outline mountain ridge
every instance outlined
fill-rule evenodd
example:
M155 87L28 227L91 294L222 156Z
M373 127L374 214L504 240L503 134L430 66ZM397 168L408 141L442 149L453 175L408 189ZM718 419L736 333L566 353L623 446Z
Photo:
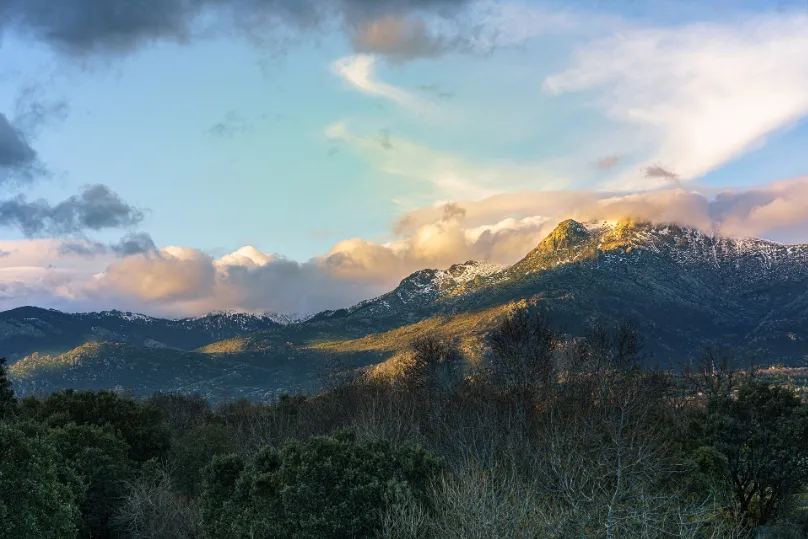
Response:
M288 325L270 324L253 331L239 333L195 347L192 353L237 363L247 361L255 369L262 363L293 357L312 365L328 354L346 357L360 364L388 359L415 337L431 332L465 339L471 352L482 346L482 337L512 304L530 302L548 310L569 335L579 334L596 318L636 321L648 339L648 348L658 362L679 362L691 356L706 339L729 342L747 353L790 364L805 362L808 344L808 246L780 244L753 238L729 238L677 225L657 225L629 220L582 223L569 219L561 223L518 262L506 267L484 262L467 261L444 270L424 269L403 278L394 290L345 309L326 311Z

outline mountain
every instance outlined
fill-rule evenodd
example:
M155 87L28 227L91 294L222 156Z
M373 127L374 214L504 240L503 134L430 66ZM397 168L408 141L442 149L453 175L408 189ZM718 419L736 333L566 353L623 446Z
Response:
M159 362L186 362L190 380L210 376L220 380L236 371L255 381L230 384L252 395L281 385L288 388L294 379L311 382L313 372L327 357L339 357L352 366L372 365L395 357L416 337L430 333L459 337L472 360L480 359L484 336L515 303L532 302L549 311L555 322L570 335L581 334L596 316L614 321L633 320L643 333L653 361L666 365L690 358L706 340L725 341L765 363L805 364L808 347L808 245L783 245L759 239L736 239L712 235L692 228L625 221L582 223L570 220L563 222L522 259L510 267L471 261L444 270L424 269L405 278L393 291L346 309L323 312L297 323L282 325L265 320L258 331L242 331L243 326L224 339L202 345L190 357L184 351L132 348L125 353L132 362L146 361L148 368ZM79 348L68 358L55 356L12 366L12 374L49 371L47 388L62 387L95 378L98 364L86 359L94 354ZM182 375L170 371L164 379L185 390ZM138 338L165 342L144 330ZM33 384L41 376L26 374L26 384ZM112 384L118 375L105 375L103 384ZM217 387L215 382L199 382L208 389ZM140 392L157 385L139 384ZM24 365L37 365L25 372Z
M11 362L35 352L46 353L58 353L65 352L88 342L114 341L146 348L165 348L181 350L191 350L213 342L291 323L294 319L280 315L268 314L257 315L223 311L212 313L202 317L178 319L162 319L129 312L111 311L92 313L66 313L55 310L32 307L22 307L0 313L0 350Z

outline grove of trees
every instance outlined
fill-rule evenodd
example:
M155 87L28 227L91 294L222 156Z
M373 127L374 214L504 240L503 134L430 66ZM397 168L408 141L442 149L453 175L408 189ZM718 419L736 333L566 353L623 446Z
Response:
M488 336L482 362L469 364L458 341L431 335L413 341L403 371L387 378L360 371L333 377L326 391L314 396L285 396L273 403L228 402L214 407L198 396L168 394L137 400L111 392L60 391L44 397L17 399L0 360L0 539L97 538L170 539L461 538L675 537L694 538L808 538L808 406L793 388L769 383L736 360L731 350L710 345L679 373L651 367L640 336L632 325L594 322L584 338L568 338L555 328L550 317L532 307L510 312Z

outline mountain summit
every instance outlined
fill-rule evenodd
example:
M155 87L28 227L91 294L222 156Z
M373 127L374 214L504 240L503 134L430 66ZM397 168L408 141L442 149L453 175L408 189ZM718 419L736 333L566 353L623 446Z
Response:
M646 338L646 349L663 365L690 359L706 341L723 341L766 362L804 364L808 350L808 245L783 245L764 240L728 238L673 224L661 225L627 220L589 222L563 221L526 256L508 268L485 262L468 261L443 270L423 269L403 279L394 290L346 309L323 312L297 323L281 325L268 316L217 313L197 319L168 321L118 312L69 315L55 311L30 308L0 313L0 350L24 349L50 355L29 360L10 370L25 375L26 387L53 388L85 379L87 385L113 382L120 371L130 378L138 369L132 361L151 371L167 368L166 360L195 366L188 379L196 380L194 387L210 395L229 383L231 394L260 395L274 383L267 372L283 372L284 388L294 381L310 385L314 367L330 354L342 355L356 365L379 363L409 344L413 338L432 332L463 339L470 353L479 354L483 336L515 302L532 302L551 312L552 319L569 334L581 334L595 318L634 321ZM81 346L84 341L129 343L125 346ZM180 388L182 370L170 372ZM114 353L115 362L106 362L101 356ZM140 392L149 390L150 384L138 384ZM103 364L105 369L103 378L96 372ZM79 347L64 356L69 347Z

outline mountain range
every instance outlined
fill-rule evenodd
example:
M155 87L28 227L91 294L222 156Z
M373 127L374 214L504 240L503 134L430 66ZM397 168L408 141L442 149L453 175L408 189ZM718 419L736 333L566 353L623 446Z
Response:
M620 221L581 223L567 219L516 264L506 267L486 262L469 261L443 270L425 269L408 276L391 292L345 309L322 312L309 317L287 318L266 314L213 313L199 318L168 320L121 312L73 314L28 307L0 313L0 352L17 361L9 369L17 390L23 393L70 387L92 389L121 386L140 394L169 390L196 391L212 399L239 397L260 399L279 391L312 390L323 367L332 359L348 367L392 364L413 338L429 333L458 337L472 362L481 359L485 335L509 308L524 302L535 303L550 312L555 323L570 335L580 334L596 318L633 321L643 333L651 360L667 366L691 358L706 341L723 341L763 363L805 364L808 346L808 245L783 245L759 239L734 239L679 226Z

